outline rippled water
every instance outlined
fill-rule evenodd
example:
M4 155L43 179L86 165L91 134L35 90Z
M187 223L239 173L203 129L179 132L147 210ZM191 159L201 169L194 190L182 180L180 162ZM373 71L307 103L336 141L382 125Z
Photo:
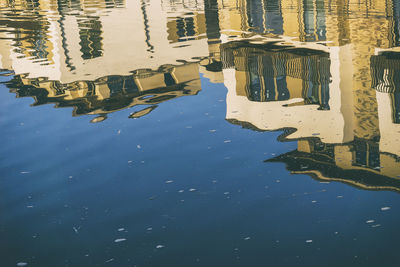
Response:
M400 4L391 0L350 1L332 0L212 0L24 1L0 1L0 266L345 266L398 266L400 189Z

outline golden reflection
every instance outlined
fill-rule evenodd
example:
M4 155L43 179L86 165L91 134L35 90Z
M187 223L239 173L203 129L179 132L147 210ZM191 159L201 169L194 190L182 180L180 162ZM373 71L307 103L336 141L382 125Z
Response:
M228 90L226 120L256 130L268 131L284 129L282 139L298 141L298 149L270 160L285 162L292 173L307 173L321 180L338 180L368 189L384 189L399 190L400 161L400 77L400 5L397 1L387 0L356 1L350 0L181 0L125 0L114 1L74 0L49 1L41 0L0 0L0 69L10 70L16 75L6 86L19 97L31 96L35 99L34 105L53 103L58 107L73 107L73 115L96 115L90 122L100 122L106 119L108 113L138 105L142 106L128 117L137 118L147 115L161 103L177 97L197 94L201 89L200 74L214 83L223 83Z

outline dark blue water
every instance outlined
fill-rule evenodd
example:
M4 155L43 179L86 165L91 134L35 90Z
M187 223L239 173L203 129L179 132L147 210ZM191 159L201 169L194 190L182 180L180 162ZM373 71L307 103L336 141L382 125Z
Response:
M127 119L129 109L117 112L100 124L89 124L87 117L71 117L69 108L55 109L49 105L31 108L32 99L17 99L1 85L1 194L0 211L2 266L14 266L19 262L27 262L31 266L177 266L200 265L206 266L325 265L394 265L399 258L395 252L399 246L397 224L399 217L396 210L400 208L398 193L365 191L340 183L320 183L305 175L290 176L282 163L263 163L275 154L285 153L296 148L295 142L279 143L276 138L281 132L257 132L228 123L225 119L225 100L226 90L222 84L212 84L202 76L202 90L199 94L166 102L147 116L133 120ZM115 239L127 239L116 243ZM380 211L387 206L392 209Z
M400 242L400 194L400 108L398 6L396 2L376 0L358 3L338 1L223 1L131 1L99 2L0 1L0 266L348 266L398 266Z

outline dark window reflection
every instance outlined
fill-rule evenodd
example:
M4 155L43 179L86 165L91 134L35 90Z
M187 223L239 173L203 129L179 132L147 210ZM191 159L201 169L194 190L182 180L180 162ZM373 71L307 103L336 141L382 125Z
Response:
M80 39L81 50L83 59L90 59L102 56L102 36L101 38L102 30L102 26L100 21L98 17L90 17L92 18L85 19L78 22Z
M177 35L180 37L178 38L183 38L185 39L178 39L180 42L188 40L193 40L195 35L196 35L194 21L193 17L187 17L185 18L178 18L176 19L177 31ZM193 37L191 38L184 38L185 37Z
M380 166L380 162L379 147L378 143L367 142L366 140L358 139L359 140L355 140L353 149L355 150L353 152L355 156L354 159L354 165L357 166L365 167L373 169L375 169Z
M399 124L400 122L400 92L398 91L392 94L391 93L392 106L393 122L397 124Z

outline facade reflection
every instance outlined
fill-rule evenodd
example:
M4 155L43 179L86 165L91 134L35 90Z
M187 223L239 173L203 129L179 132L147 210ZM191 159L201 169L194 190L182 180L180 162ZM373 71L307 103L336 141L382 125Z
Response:
M14 71L15 76L7 85L17 97L34 96L35 105L54 103L58 107L74 107L73 115L98 115L91 121L99 122L105 119L108 113L139 105L144 106L129 116L135 118L147 115L160 103L177 97L197 94L201 89L200 74L216 83L224 83L228 91L226 118L229 122L260 131L285 130L281 140L295 140L298 144L298 150L267 160L271 162L284 162L292 173L307 173L319 179L343 181L367 189L388 189L400 191L400 145L400 79L397 74L400 69L400 5L394 0L374 0L363 3L346 0L269 0L145 1L16 1L0 0L2 18L0 22L0 68Z

